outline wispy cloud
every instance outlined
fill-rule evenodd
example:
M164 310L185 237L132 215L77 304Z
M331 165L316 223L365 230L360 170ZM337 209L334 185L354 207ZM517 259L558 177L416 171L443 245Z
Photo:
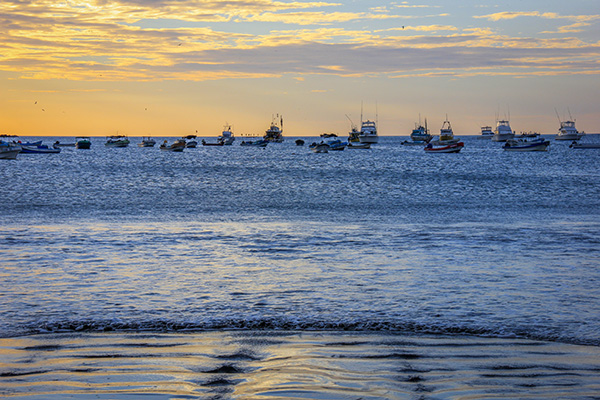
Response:
M561 15L557 13L551 12L544 12L534 11L522 12L524 11L516 12L505 12L501 12L492 14L477 16L472 17L477 18L487 19L491 21L495 21L519 18L520 17L537 17L547 19L564 19L582 22L590 21L599 19L600 15Z

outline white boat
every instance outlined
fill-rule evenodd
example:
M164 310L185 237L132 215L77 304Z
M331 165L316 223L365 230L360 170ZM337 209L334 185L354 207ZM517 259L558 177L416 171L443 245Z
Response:
M156 141L149 137L143 137L142 141L139 143L138 144L139 147L154 147L156 143Z
M224 144L222 145L232 145L235 140L235 138L230 125L226 124L223 131L222 132L221 136L218 137L218 140Z
M480 138L483 138L488 139L493 137L494 135L494 133L491 127L489 126L484 126L482 127L481 128L481 134Z
M15 143L1 141L0 139L0 159L8 159L13 160L17 158L17 156L21 151L21 146Z
M367 143L371 144L378 143L378 136L376 124L374 121L366 120L361 122L361 128L358 136L360 143Z
M283 131L283 117L278 115L273 117L269 129L265 133L263 139L267 141L267 142L282 143L284 139L282 135Z
M549 145L550 145L550 141L542 138L537 138L532 140L520 139L511 139L507 140L503 147L504 151L515 151L519 152L532 151L546 151Z
M575 127L575 120L569 120L567 121L560 121L560 127L558 133L555 138L555 140L579 140L586 133L577 131Z
M107 143L106 141L105 146L112 147L126 147L128 146L130 142L127 137L126 137L122 135L115 135L107 138Z
M494 133L491 140L497 142L505 142L510 139L513 139L515 135L511 128L508 120L498 120Z

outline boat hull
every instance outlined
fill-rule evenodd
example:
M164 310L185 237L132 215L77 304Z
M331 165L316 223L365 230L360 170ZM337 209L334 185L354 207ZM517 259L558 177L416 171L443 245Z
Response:
M20 152L20 149L11 149L9 150L0 150L0 159L2 159L15 160Z
M91 142L87 141L89 142L77 142L75 147L78 149L90 149L91 147Z
M497 142L505 142L509 140L514 138L514 133L502 133L500 134L494 134L491 139L492 141Z
M582 134L574 133L572 134L560 134L556 135L555 140L559 141L564 140L577 140L581 139L583 135Z
M430 153L457 153L461 151L464 146L464 142L457 142L459 143L451 144L446 146L440 147L433 147L433 145L429 145L424 148L425 152Z
M536 151L546 151L549 145L550 145L550 141L546 140L541 141L531 142L521 142L509 141L502 147L506 151L523 152Z
M42 145L40 146L21 146L21 153L28 154L56 154L61 152L61 148L50 148L47 146Z
M372 135L360 135L359 138L359 142L361 143L370 144L374 144L378 143L378 136Z

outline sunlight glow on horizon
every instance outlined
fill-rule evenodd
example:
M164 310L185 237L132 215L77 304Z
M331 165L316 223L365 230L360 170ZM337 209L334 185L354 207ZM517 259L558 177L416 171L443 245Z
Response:
M102 136L121 131L133 136L188 134L195 131L217 136L226 120L239 127L240 133L260 133L268 127L272 113L285 115L288 136L313 136L332 131L343 135L349 131L348 113L358 120L361 102L378 111L381 135L408 135L419 113L441 123L446 113L451 114L456 134L477 134L479 126L492 124L497 109L511 107L516 129L555 133L558 128L554 108L563 113L568 107L577 118L580 131L600 132L599 92L600 86L600 17L593 1L579 0L560 6L537 0L510 10L500 3L468 0L454 7L442 0L415 3L358 0L350 3L336 2L252 0L227 1L109 0L30 1L4 0L0 8L4 28L0 33L0 80L4 94L0 100L0 132L24 136L79 135Z

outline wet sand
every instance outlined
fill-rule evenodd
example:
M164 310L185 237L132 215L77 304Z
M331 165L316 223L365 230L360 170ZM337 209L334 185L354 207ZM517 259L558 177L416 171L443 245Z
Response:
M530 399L600 399L600 347L512 339L436 336L416 336L388 333L231 331L198 333L64 333L0 339L0 397L14 399L128 399L139 398L162 399L497 399L525 398Z

